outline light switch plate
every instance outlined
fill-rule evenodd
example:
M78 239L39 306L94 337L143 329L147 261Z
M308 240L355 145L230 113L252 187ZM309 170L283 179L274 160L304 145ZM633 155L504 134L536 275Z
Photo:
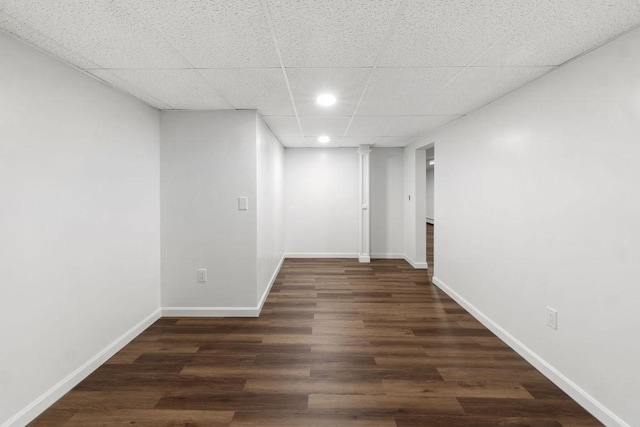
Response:
M244 210L244 211L248 210L248 197L244 196L240 196L239 198L238 196L238 210Z

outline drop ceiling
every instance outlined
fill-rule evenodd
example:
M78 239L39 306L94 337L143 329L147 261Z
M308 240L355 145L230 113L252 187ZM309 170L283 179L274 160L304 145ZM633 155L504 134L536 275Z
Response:
M158 109L257 109L286 147L316 147L319 134L331 135L329 146L355 146L361 144L398 148L416 142L436 129L549 72L574 57L603 44L640 24L640 0L239 0L0 0L0 28ZM321 91L335 94L339 101L330 108L318 106L314 100Z

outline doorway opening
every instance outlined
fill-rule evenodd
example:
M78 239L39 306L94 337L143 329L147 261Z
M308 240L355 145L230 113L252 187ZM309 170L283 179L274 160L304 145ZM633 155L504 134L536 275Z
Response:
M428 267L427 274L431 283L434 272L434 236L435 220L434 210L435 171L435 147L433 146L426 150L426 182L425 189L426 196L425 211L426 233L426 260Z

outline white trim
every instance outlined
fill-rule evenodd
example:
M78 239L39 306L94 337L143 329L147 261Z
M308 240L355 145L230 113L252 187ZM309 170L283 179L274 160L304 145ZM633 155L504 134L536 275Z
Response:
M3 427L26 425L33 420L109 359L157 320L161 317L161 310L157 309L131 328L102 350L68 375L32 402L19 412L2 424Z
M258 317L259 313L257 307L162 307L162 317Z
M401 257L416 269L428 269L428 264L425 262L416 262L410 258L410 257L405 254Z
M359 257L358 253L285 253L284 257L287 258L357 258Z
M564 375L536 353L483 313L467 300L452 289L437 277L433 277L432 282L453 299L502 340L572 398L603 423L608 426L631 427L623 420L588 393Z
M283 255L270 280L269 284L265 290L257 306L253 307L162 307L162 317L259 317L261 310L278 275L284 261L287 255Z
M278 275L285 258L283 254L279 262L279 263L274 272L267 287L264 292L257 306L257 315L259 316L260 313L274 283Z
M358 258L359 262L362 263L370 263L371 261L371 259L369 255L359 255Z
M405 259L405 255L398 253L373 253L369 255L371 259Z

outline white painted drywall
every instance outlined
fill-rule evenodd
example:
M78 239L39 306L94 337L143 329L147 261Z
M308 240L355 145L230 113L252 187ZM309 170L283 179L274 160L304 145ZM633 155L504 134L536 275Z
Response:
M374 147L370 155L370 212L371 254L372 258L387 257L402 257L403 253L403 178L403 148L378 148Z
M426 211L426 154L424 149L416 150L415 146L403 148L404 178L404 202L403 206L404 252L405 259L416 268L427 268L426 259L426 223L425 219Z
M257 206L257 297L259 304L276 275L284 254L283 205L284 190L283 186L284 166L284 148L260 116L256 114Z
M0 424L25 411L15 422L23 425L34 413L27 408L54 386L61 390L82 378L67 377L121 337L131 328L159 309L159 151L158 112L49 57L5 35L0 33L0 195L0 343Z
M165 111L161 112L161 237L162 273L162 308L187 308L256 307L256 245L257 233L256 210L257 202L256 178L256 111ZM197 282L196 272L198 268L207 268L209 281L204 284ZM248 211L238 211L238 196L248 196Z
M358 190L359 156L356 148L285 148L285 252L290 256L347 256L358 257Z
M435 219L434 212L434 167L428 167L426 171L426 208L425 212L426 218L431 219L431 220Z
M438 146L435 201L438 211L438 230L435 236L438 279L516 340L539 359L543 370L556 373L556 380L610 425L640 425L640 370L637 362L640 351L640 286L640 166L640 30L635 30L451 125L430 137ZM545 326L545 309L548 305L558 311L558 331Z

